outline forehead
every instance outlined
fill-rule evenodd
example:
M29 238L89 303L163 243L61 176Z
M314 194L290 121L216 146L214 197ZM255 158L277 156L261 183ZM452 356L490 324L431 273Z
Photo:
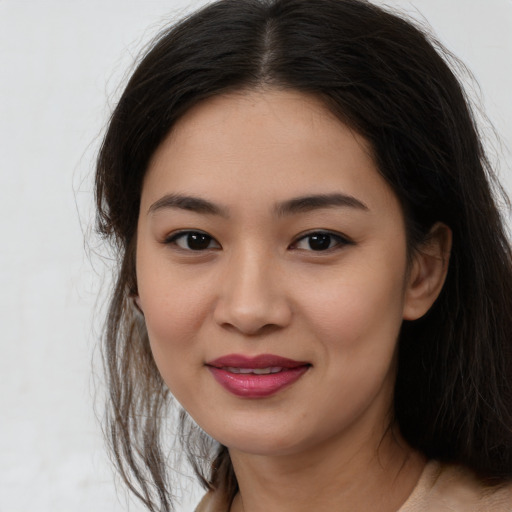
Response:
M360 199L366 203L388 201L395 196L376 169L368 143L326 109L320 99L295 91L272 90L241 92L217 96L195 106L180 119L155 153L148 168L143 187L143 203L158 200L158 194L183 193L205 196L226 203L242 201L247 208L252 201L257 204L282 201L291 196L337 192L365 196Z
M244 125L244 129L232 134L241 136L252 135L262 129L276 129L279 133L279 140L286 141L305 133L309 134L312 129L318 129L327 124L337 125L341 122L326 108L321 100L315 96L290 89L259 89L255 90L244 90L218 95L201 102L190 109L176 124L169 136L171 140L177 137L190 137L197 134L197 130L206 131L233 123L252 121ZM294 123L294 131L289 128L291 119ZM207 134L202 133L202 138Z

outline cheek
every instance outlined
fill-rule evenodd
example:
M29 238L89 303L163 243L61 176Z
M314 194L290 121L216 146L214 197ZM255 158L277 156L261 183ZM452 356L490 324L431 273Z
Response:
M164 282L160 281L152 287L140 287L140 293L146 325L153 354L160 370L165 374L165 366L170 366L179 360L182 364L187 361L186 355L195 349L195 339L207 310L208 306L204 297L199 290L191 288L184 290L178 290L178 283L171 283L163 288Z
M343 417L359 408L364 408L380 390L384 382L391 384L394 380L394 363L397 342L402 321L403 297L403 272L392 273L383 271L382 267L360 267L354 266L349 273L325 281L324 286L308 287L316 291L303 296L305 301L302 306L310 333L314 331L321 356L320 362L327 370L323 376L325 388L334 390L329 399L346 405L337 412Z
M197 328L201 320L201 311L207 307L206 300L207 291L204 283L197 272L185 271L173 267L162 248L155 248L154 243L141 237L137 251L137 262L136 266L138 290L141 308L144 314L150 337L160 344L186 343L187 340Z
M171 272L165 258L157 257L142 248L137 255L137 278L141 309L143 311L151 348L155 362L165 382L179 400L181 394L186 391L181 389L182 376L195 372L202 366L203 356L196 341L198 334L211 306L207 289L199 277L187 276L175 271Z
M378 283L373 279L361 279L353 274L349 277L309 295L307 303L303 303L303 311L307 311L308 330L315 333L317 352L320 356L318 368L322 367L319 388L330 390L319 398L318 407L331 411L331 421L311 417L308 419L316 424L315 429L329 436L342 425L348 425L373 403L375 397L382 394L382 409L377 410L383 414L387 411L394 383L396 346L402 320L402 276ZM339 404L334 409L332 404Z
M148 329L161 344L187 344L200 325L202 317L201 311L208 308L204 298L198 290L178 291L174 283L162 290L162 282L151 288L139 287L141 302Z
M174 287L161 289L161 282L156 286L145 290L150 294L143 296L144 313L151 351L157 367L164 381L176 399L191 408L199 396L197 391L191 383L197 382L201 372L204 356L197 342L197 334L200 329L201 319L200 311L201 307L201 300L196 291L190 289L188 293L177 293ZM144 294L144 286L140 292Z
M403 274L394 275L389 272L372 271L367 268L353 269L346 275L327 277L322 284L317 282L305 287L302 294L303 300L301 310L306 312L307 317L319 334L320 339L329 340L332 344L336 340L347 348L356 348L361 344L376 342L376 337L385 342L386 338L395 341L402 321L403 299Z

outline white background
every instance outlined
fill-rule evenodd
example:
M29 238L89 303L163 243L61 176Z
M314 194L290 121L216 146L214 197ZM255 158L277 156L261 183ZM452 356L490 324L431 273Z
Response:
M0 0L0 379L0 512L96 512L141 511L140 505L129 505L120 485L118 496L102 443L101 433L93 409L95 389L91 366L101 318L101 303L96 302L101 282L105 283L103 262L94 255L95 240L91 238L92 200L92 179L95 152L120 83L138 51L165 24L191 8L190 0L120 0L88 1ZM481 102L504 144L501 148L490 138L491 152L501 159L501 174L510 192L512 188L510 148L512 139L512 0L417 0L410 2L389 0L388 4L405 8L418 18L422 14L443 42L472 69L481 87ZM181 510L190 511L197 498L188 491Z

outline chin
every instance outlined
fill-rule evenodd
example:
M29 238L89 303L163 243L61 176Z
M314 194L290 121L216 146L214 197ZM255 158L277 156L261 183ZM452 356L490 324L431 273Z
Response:
M312 441L305 436L302 428L300 432L295 431L296 424L291 427L274 423L271 425L264 426L256 423L246 426L237 424L232 422L228 431L220 432L218 429L210 434L211 436L229 449L248 454L264 456L281 456L290 455L305 450Z
M291 455L300 451L301 451L301 444L297 444L288 440L280 439L276 439L272 437L265 438L253 436L247 436L247 438L241 438L233 440L233 442L224 445L230 450L234 450L242 453L260 456L275 457Z

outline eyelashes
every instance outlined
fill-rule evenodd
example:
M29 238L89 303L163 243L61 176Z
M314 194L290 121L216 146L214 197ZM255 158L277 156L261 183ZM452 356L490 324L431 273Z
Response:
M290 247L292 249L319 252L325 252L336 248L340 248L347 245L353 245L353 242L346 237L340 234L327 231L314 231L306 234L297 239Z
M348 245L354 245L354 242L342 234L324 230L316 230L303 234L298 237L289 245L288 249L293 250L308 251L317 253L324 252L330 252ZM221 244L206 232L195 230L184 230L172 234L164 240L163 244L174 246L181 250L199 253L207 251L222 249Z
M215 249L221 249L220 244L212 237L206 233L201 231L181 231L170 236L163 242L167 245L174 245L183 250L198 252Z

